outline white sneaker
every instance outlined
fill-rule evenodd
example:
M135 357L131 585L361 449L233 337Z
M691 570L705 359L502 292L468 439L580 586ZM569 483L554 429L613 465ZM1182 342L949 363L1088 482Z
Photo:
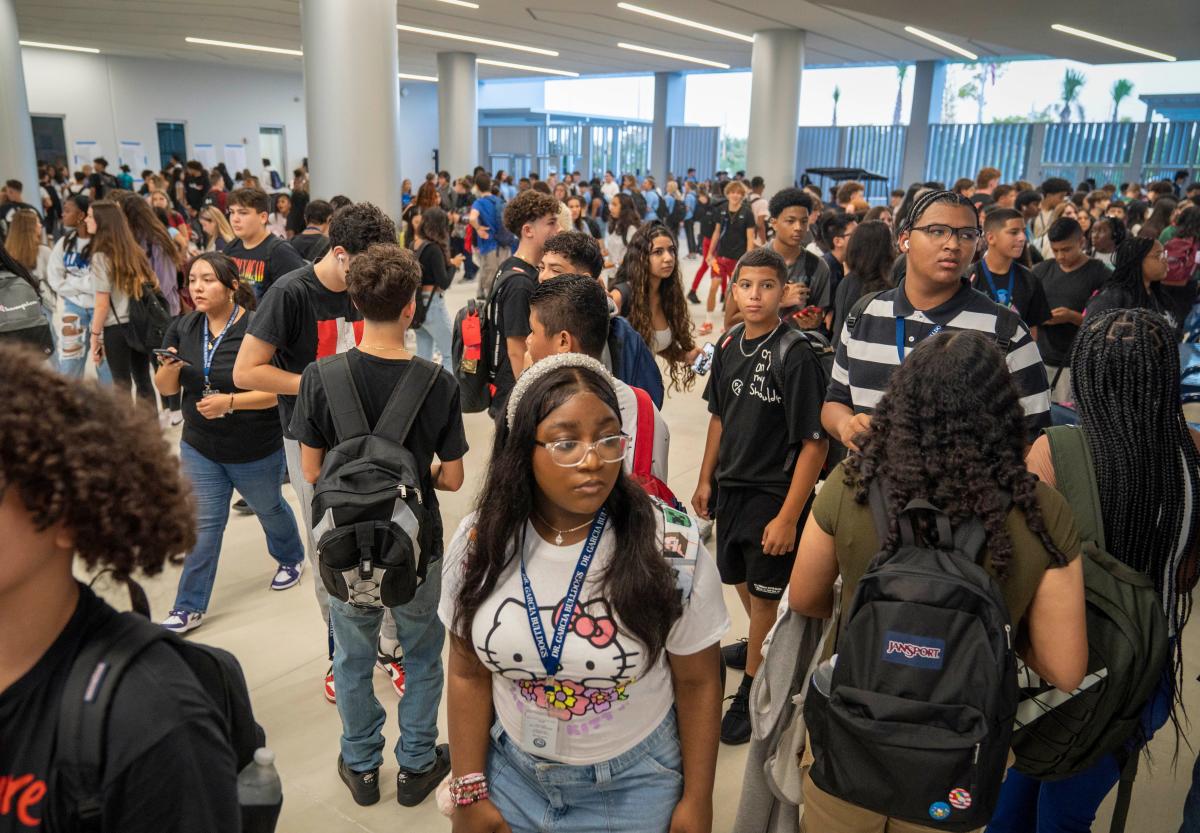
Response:
M291 588L300 582L305 562L301 561L293 565L279 565L277 571L272 580L270 588L277 591Z
M180 425L183 421L182 411L173 410L169 412L169 424L173 427Z
M174 609L169 614L161 623L162 627L176 634L183 634L201 626L204 614L196 612Z

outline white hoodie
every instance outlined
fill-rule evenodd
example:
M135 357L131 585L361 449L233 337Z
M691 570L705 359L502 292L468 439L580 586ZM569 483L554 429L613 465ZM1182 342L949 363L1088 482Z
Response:
M93 281L89 259L82 252L91 240L74 234L69 234L59 240L54 246L47 268L46 278L52 290L58 295L83 308L93 308L95 303Z

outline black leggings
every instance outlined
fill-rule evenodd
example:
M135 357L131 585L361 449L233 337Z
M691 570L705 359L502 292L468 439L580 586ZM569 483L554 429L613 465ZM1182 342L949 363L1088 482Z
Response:
M152 407L157 408L155 393L151 378L151 356L133 349L129 344L125 335L126 323L104 327L104 351L113 379L114 386L129 393L134 384L139 398L150 403Z

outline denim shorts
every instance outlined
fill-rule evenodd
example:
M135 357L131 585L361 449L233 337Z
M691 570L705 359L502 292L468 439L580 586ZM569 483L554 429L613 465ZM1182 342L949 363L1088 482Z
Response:
M590 765L573 765L547 761L526 753L503 731L498 721L493 725L487 767L491 800L514 833L611 833L615 831L637 831L641 833L664 833L669 829L671 817L683 791L682 759L675 714L673 709L647 738L633 748L609 760Z

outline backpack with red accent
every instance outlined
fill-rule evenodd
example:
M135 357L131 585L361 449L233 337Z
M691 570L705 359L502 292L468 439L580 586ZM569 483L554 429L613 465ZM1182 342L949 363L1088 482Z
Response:
M1165 253L1168 265L1167 277L1162 281L1165 286L1185 286L1200 267L1200 241L1196 238L1180 237L1176 236L1165 244Z
M683 509L682 505L669 487L653 473L652 468L655 434L655 411L653 402L648 393L640 388L631 386L637 402L637 429L634 441L634 454L631 477L645 489L648 494L661 500L667 505L676 509Z

